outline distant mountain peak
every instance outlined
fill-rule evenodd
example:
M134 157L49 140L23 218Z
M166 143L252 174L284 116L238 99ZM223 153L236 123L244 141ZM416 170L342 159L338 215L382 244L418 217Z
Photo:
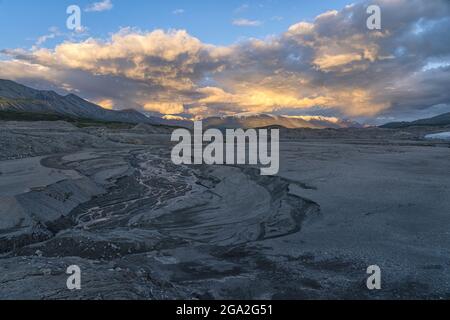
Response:
M315 129L336 128L362 127L362 125L356 122L348 120L343 120L335 117L315 116L293 116L277 115L266 113L245 112L232 115L226 115L218 117L211 117L203 119L204 125L206 127L233 128L253 128L275 126L283 127L291 129L302 128L311 128Z

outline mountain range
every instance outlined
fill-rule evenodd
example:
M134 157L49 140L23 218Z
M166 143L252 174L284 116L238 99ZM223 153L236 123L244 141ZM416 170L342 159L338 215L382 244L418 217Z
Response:
M100 121L114 122L137 123L191 127L193 121L185 120L167 119L149 116L132 109L118 111L105 109L95 104L85 100L73 94L62 96L53 91L44 91L33 89L9 80L0 80L0 111L11 111L41 114L49 114L75 118L90 119ZM274 126L279 126L287 128L314 128L318 129L331 128L361 127L359 123L334 118L315 116L283 116L259 113L248 113L231 116L213 117L203 119L204 127L233 128L252 128Z
M167 119L146 115L133 109L123 110L107 110L76 95L70 94L64 96L52 91L43 91L34 89L9 80L0 80L0 111L12 111L30 114L46 114L55 115L78 119L87 119L106 122L141 123L156 125L165 125L187 127L192 127L193 122L189 120ZM323 129L328 128L362 128L363 126L356 122L333 117L315 116L290 116L261 113L244 113L229 116L211 117L203 119L203 127L208 128L256 128L278 126L290 129L303 128ZM395 122L386 124L381 128L402 128L412 126L425 126L450 125L450 112L436 117L409 122Z
M357 127L359 128L364 127L360 124L352 121L339 119L340 118L317 116L289 116L258 113L244 113L230 116L216 117L212 117L204 119L203 122L204 127L227 128L259 128L273 126L278 126L290 129L305 128L319 129L332 128L336 129L341 128Z
M0 80L0 110L5 111L12 111L36 113L53 114L76 118L82 118L103 121L113 122L142 123L158 124L162 122L159 118L146 116L139 112L131 109L119 111L108 110L85 100L73 94L62 96L53 91L42 91L33 89L9 80Z
M385 128L390 128L394 129L401 128L405 128L415 126L446 126L450 125L450 112L444 114L433 117L432 118L422 119L410 122L394 122L388 123L380 127Z

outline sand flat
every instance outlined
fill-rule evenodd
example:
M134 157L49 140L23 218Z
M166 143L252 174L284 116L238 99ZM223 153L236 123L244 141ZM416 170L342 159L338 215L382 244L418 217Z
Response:
M66 179L77 179L82 177L74 170L58 170L45 167L41 165L41 160L45 157L33 157L24 159L0 161L0 197L7 196L13 196L28 192L35 188L41 188Z
M102 137L111 144L95 142L98 132L94 129L75 131L63 139L78 137L95 143L79 144L77 149L58 152L61 141L47 140L45 130L38 135L8 132L11 142L20 137L29 145L40 146L44 141L47 148L37 148L37 153L47 152L46 156L2 162L0 217L0 250L8 255L0 259L0 298L75 298L59 290L65 283L64 266L78 264L85 275L84 290L75 293L77 299L90 299L101 296L106 299L374 299L443 299L450 295L450 209L449 142L424 140L427 128L410 130L302 130L285 132L281 146L280 176L262 177L257 169L247 166L175 166L170 159L170 136L138 133L128 142L111 142L110 138L126 137L128 131L102 131ZM367 267L374 264L381 267L383 291L370 292L365 285ZM39 270L47 270L38 278Z

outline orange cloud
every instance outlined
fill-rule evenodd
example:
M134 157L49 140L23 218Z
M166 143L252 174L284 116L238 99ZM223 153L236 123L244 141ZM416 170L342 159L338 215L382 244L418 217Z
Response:
M114 107L114 101L110 99L104 99L99 101L93 102L96 104L100 106L105 109L112 110Z
M152 103L147 103L144 105L144 109L148 111L158 112L158 113L166 115L173 115L180 114L184 112L184 105L180 103L174 102L164 102L158 103L150 102Z

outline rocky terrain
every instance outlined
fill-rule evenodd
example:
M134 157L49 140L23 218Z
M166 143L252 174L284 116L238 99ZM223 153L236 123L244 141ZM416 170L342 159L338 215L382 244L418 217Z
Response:
M450 298L450 234L447 229L450 222L450 177L448 173L450 142L443 140L426 140L424 135L441 132L437 128L404 129L283 130L281 146L281 173L275 177L262 177L256 168L225 166L174 166L170 159L170 129L141 124L131 129L112 129L101 127L78 128L65 122L0 122L0 299L334 299L422 298L437 299ZM383 290L375 292L366 289L366 268L374 263L383 269ZM82 290L71 291L66 288L66 268L76 264L82 269Z

